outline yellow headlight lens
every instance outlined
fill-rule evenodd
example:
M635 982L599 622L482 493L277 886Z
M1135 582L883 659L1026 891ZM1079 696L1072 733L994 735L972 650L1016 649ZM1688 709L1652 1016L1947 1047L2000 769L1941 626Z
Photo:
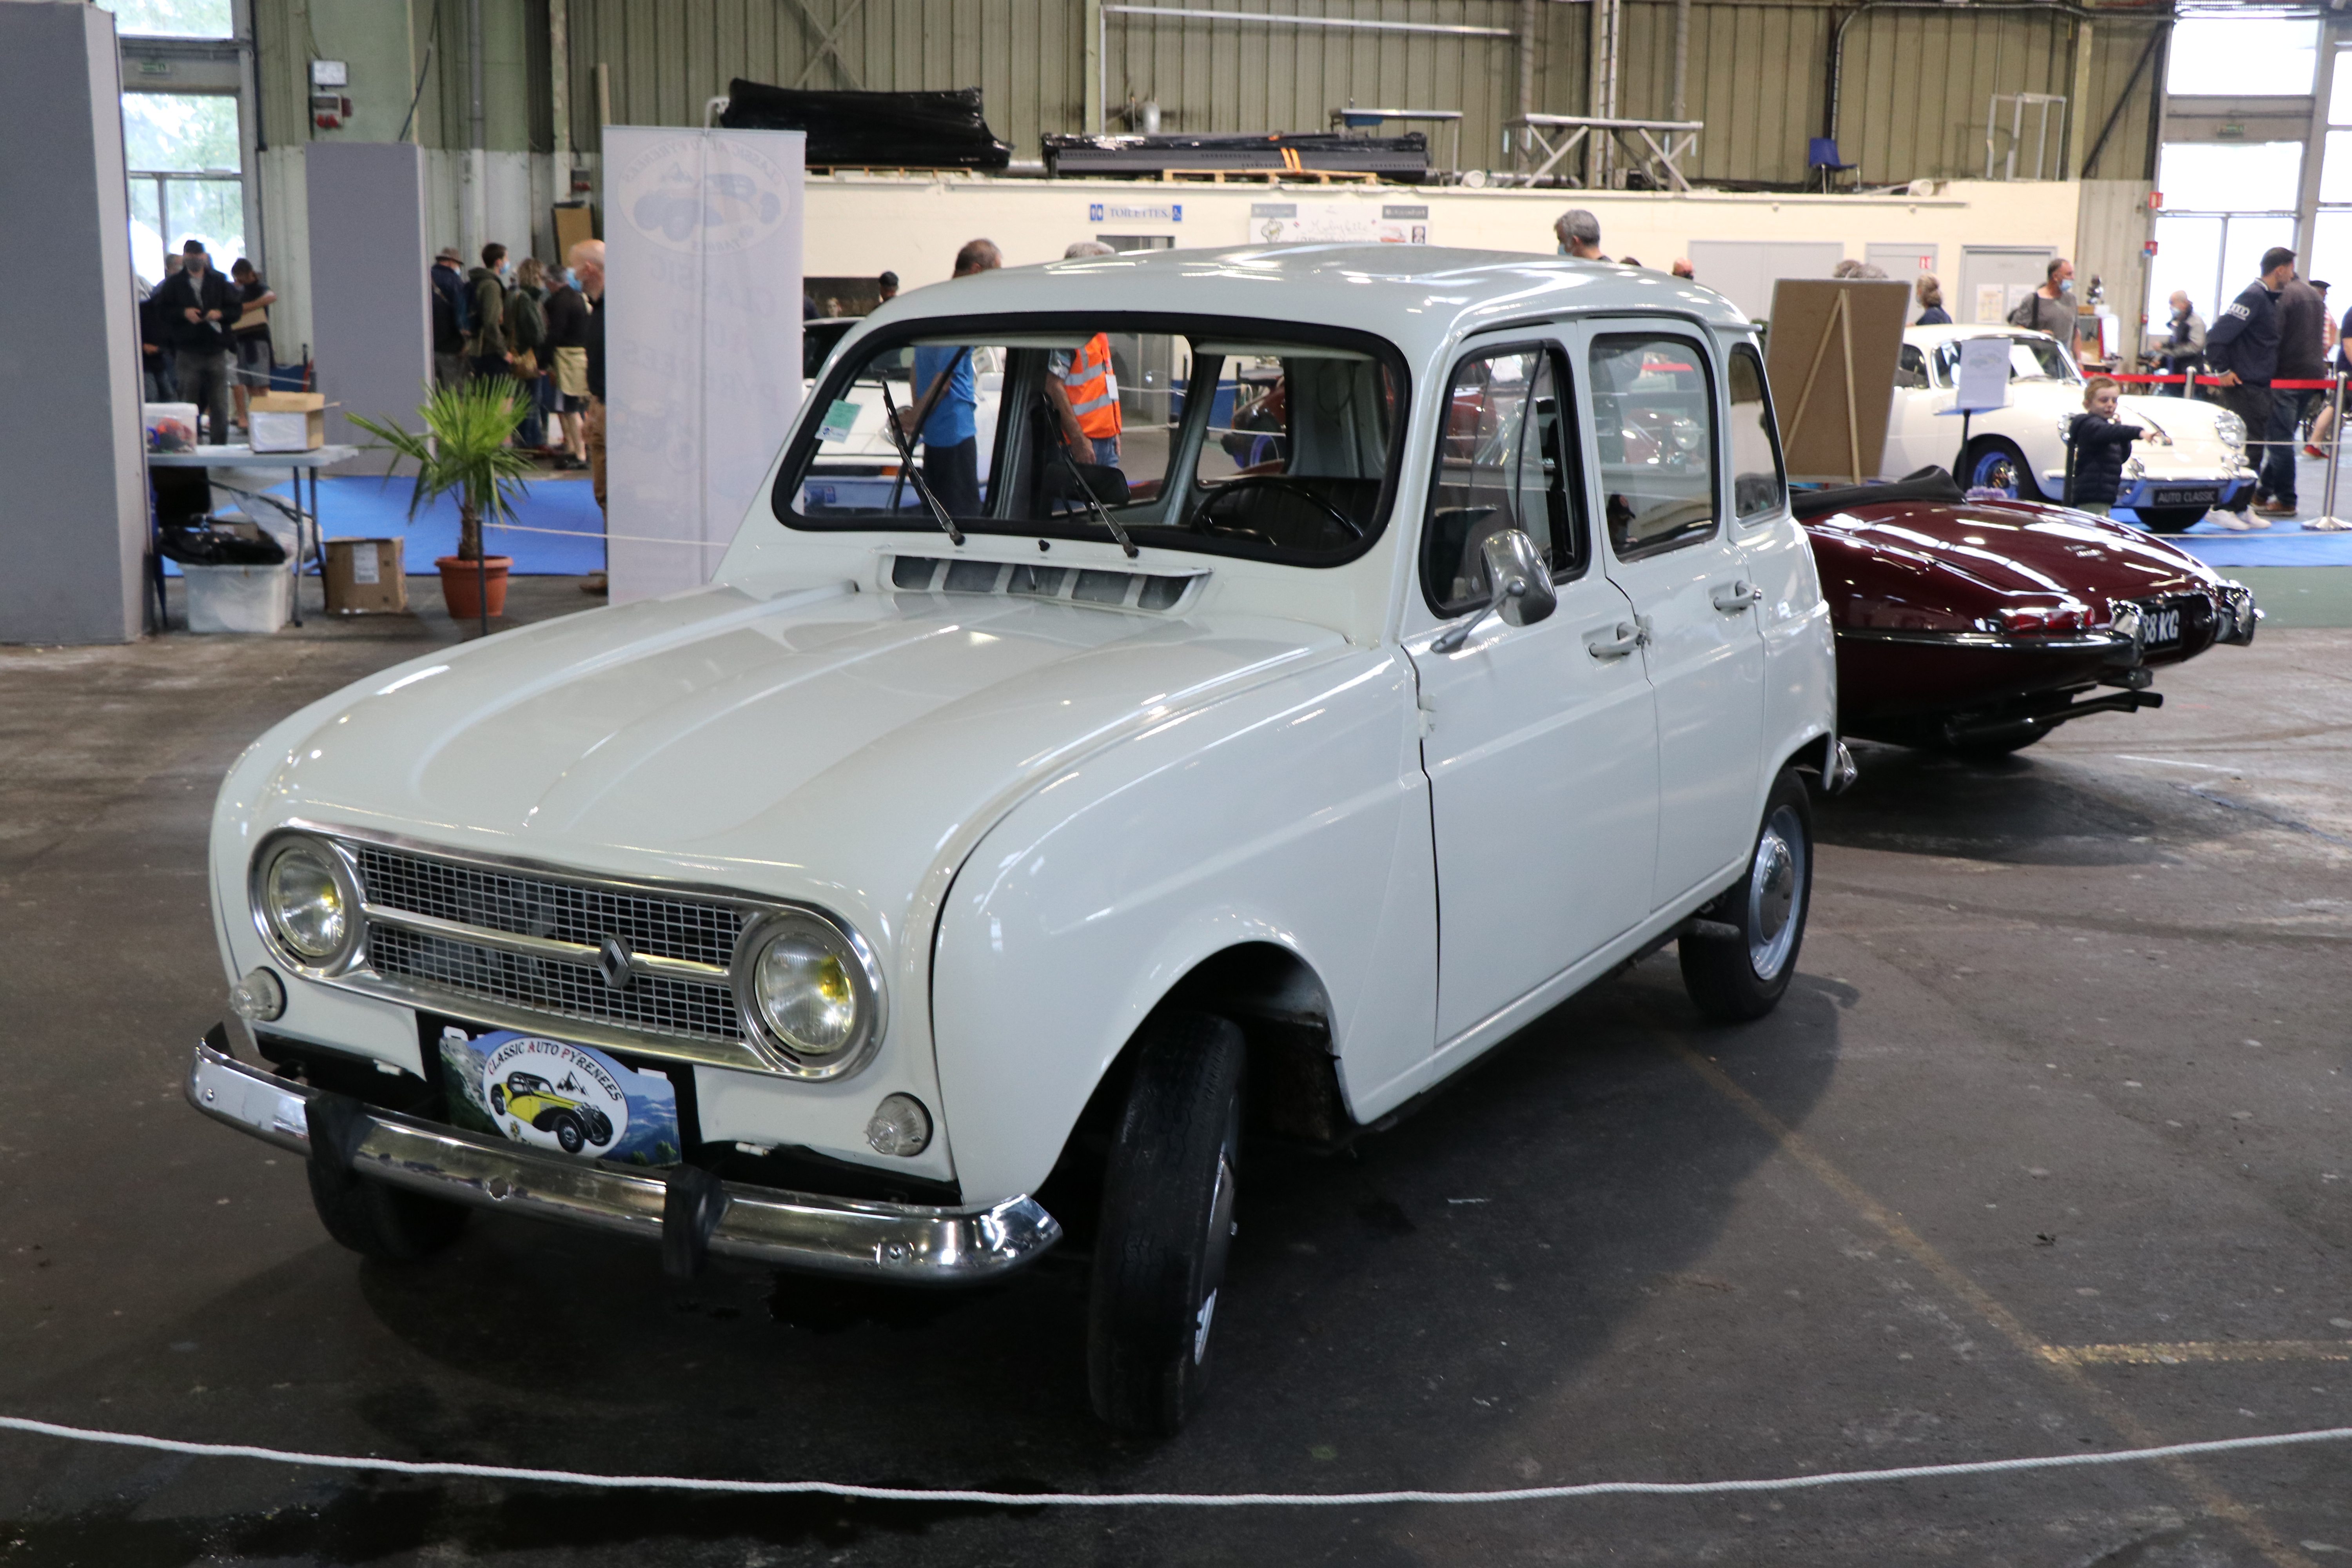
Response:
M780 1038L797 1051L811 1056L829 1056L848 1047L856 1037L861 1018L861 997L849 966L856 959L842 951L831 933L812 923L792 925L769 941L758 957L752 990L763 1019Z
M298 842L279 850L271 861L265 881L265 912L279 938L299 956L317 963L331 960L343 950L350 929L350 914L343 889L327 858L328 850Z

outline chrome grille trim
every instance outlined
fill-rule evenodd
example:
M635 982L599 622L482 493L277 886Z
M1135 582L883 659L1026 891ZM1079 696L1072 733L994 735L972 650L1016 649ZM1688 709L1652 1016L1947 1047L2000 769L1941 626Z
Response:
M301 833L331 845L357 881L362 940L349 963L335 972L305 972L325 984L492 1026L545 1031L568 1040L658 1058L802 1079L831 1079L862 1068L887 1026L878 990L875 1029L867 1048L839 1060L801 1062L747 1023L733 981L735 949L745 934L770 916L792 911L814 915L842 931L862 955L866 951L856 933L822 909L707 885L615 878L516 858L483 857L398 837L296 819L270 834ZM607 935L630 946L630 984L618 991L604 983L596 965Z

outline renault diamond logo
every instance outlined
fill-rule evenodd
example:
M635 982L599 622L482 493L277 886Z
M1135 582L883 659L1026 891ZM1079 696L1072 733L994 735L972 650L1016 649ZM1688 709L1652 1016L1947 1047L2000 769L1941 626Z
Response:
M633 981L632 952L627 944L618 937L608 935L603 939L595 963L596 971L606 987L617 991L627 989Z

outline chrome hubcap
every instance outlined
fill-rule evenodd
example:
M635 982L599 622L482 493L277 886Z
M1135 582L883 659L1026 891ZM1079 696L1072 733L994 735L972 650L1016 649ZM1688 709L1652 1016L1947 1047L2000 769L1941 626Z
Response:
M1802 826L1794 809L1784 805L1773 814L1759 837L1748 882L1748 900L1749 960L1754 972L1759 980L1771 981L1788 962L1795 943L1804 879Z

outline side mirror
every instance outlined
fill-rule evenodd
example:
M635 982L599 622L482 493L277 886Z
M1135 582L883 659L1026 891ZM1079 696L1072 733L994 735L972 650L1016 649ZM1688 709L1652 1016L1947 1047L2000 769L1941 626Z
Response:
M1489 535L1481 545L1482 557L1492 589L1488 605L1440 635L1431 645L1432 653L1447 653L1461 646L1488 615L1496 616L1513 626L1536 624L1549 616L1557 607L1557 598L1547 565L1530 536L1522 530L1507 529Z

